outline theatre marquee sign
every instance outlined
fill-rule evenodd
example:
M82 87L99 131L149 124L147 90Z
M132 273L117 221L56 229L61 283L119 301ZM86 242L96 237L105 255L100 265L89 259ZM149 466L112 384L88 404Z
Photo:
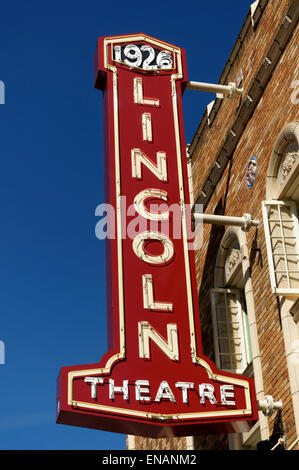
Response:
M142 34L99 38L95 59L95 86L104 91L105 135L106 201L115 208L115 237L107 238L107 265L109 350L99 363L61 368L58 380L57 405L57 422L117 432L155 437L161 437L247 430L257 419L257 409L253 379L219 370L202 352L195 271L194 252L190 247L190 214L186 209L189 205L189 195L182 106L182 95L187 78L185 53L183 49ZM141 230L136 230L134 236L128 236L127 230L137 213ZM135 213L125 213L124 198L127 206L134 207ZM179 207L179 220L170 209L170 207ZM179 225L180 235L173 236ZM158 206L159 210L153 210L153 202Z

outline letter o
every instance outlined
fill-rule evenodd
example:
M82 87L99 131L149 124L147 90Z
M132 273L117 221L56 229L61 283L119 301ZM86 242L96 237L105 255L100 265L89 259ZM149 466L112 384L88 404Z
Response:
M158 221L169 220L169 212L159 213L153 213L146 209L144 205L144 201L149 198L159 198L167 202L167 192L159 189L150 188L142 191L135 196L134 203L135 208L139 215L149 220Z
M164 264L170 261L174 254L174 248L173 244L169 238L165 234L157 232L150 231L146 231L136 236L133 241L133 249L136 255L142 260L150 264ZM156 240L160 241L163 245L164 250L161 255L150 255L144 250L143 245L145 240Z

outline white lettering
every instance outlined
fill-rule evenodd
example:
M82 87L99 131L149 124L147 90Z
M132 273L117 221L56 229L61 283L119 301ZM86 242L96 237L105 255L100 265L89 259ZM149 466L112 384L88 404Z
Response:
M180 398L182 403L188 405L190 396L190 390L194 389L193 399L198 399L198 395L195 391L195 383L187 381L178 381L170 386L166 380L162 380L159 385L156 394L152 396L151 393L150 381L145 379L137 379L134 384L130 381L132 387L135 386L135 398L138 403L148 403L152 401L159 403L164 399L176 404L176 398L172 390L173 386L181 390L181 393L177 392L177 398ZM91 386L91 398L97 399L98 384L102 387L103 393L108 394L110 400L115 400L115 394L121 394L124 400L128 401L133 398L129 394L129 379L122 380L122 386L115 386L114 380L110 378L106 381L101 377L85 377L83 381ZM217 391L217 398L220 397L221 405L232 406L236 404L235 398L234 385L229 384L219 385ZM202 383L198 385L199 387L199 404L205 405L207 399L213 405L217 405L216 392L214 386L210 383ZM166 342L162 339L165 348L169 347ZM154 335L159 335L155 331Z
M145 309L152 310L172 311L173 309L173 304L171 303L162 302L156 301L154 300L153 289L153 282L152 275L150 274L146 274L142 276L143 290L143 304Z
M299 80L294 80L291 85L292 86L290 87L295 89L293 93L291 95L291 102L294 104L298 104L299 102Z
M139 234L134 238L132 246L135 253L140 259L150 264L154 264L155 265L160 264L164 264L170 261L174 254L174 248L173 244L169 238L165 234L157 232L151 231L146 231ZM154 240L161 242L163 249L163 253L159 255L152 255L145 251L144 246L144 241L156 241Z
M100 240L107 239L105 238L111 239L115 239L115 212L113 206L108 204L100 204L96 207L95 214L97 216L103 216L106 211L106 215L96 224L95 231L96 237Z
M102 384L104 383L104 379L103 378L91 377L85 377L84 381L87 383L91 384L91 397L95 399L97 398L97 392L96 387L98 384Z
M129 400L128 380L123 380L123 386L117 386L117 388L114 384L114 380L113 379L109 379L109 398L113 400L115 399L115 393L122 393L123 395L124 400Z
M149 113L143 113L142 116L142 128L143 140L148 142L152 142L152 127L151 114Z
M147 321L143 321L138 323L139 341L139 357L145 359L150 359L150 352L149 339L155 342L156 345L172 360L178 360L179 358L178 338L177 331L177 324L167 324L167 343L165 340Z
M149 394L149 381L147 380L138 380L135 382L136 392L136 400L143 401L150 401L150 396L144 396L143 393Z
M134 98L134 103L142 105L155 106L155 107L159 106L160 103L158 99L148 98L144 98L143 95L143 87L142 78L140 77L135 77L134 80L133 84Z
M160 181L167 182L167 172L166 157L166 153L161 151L156 153L157 158L157 162L156 164L139 149L131 149L132 178L142 179L142 175L141 164L145 165Z
M234 391L234 386L232 385L222 385L221 387L220 385L221 404L226 405L234 405L236 404L235 400L227 400L230 398L235 398Z
M205 399L208 398L211 404L216 404L217 402L214 393L214 389L213 385L204 383L199 385L199 393L201 398L200 401L201 404L205 404Z
M130 468L134 467L137 457L128 457L116 456L109 454L109 456L104 456L101 463L104 465L125 465L130 467Z
M174 385L178 388L181 388L182 390L182 395L183 403L188 403L188 389L193 388L194 388L194 383L188 382L178 382Z
M1 339L0 341L0 364L5 364L5 346L3 341Z
M167 381L162 381L160 385L156 396L155 399L156 402L160 402L162 398L163 399L167 399L171 401L171 402L175 402L175 398Z
M149 220L158 221L169 220L169 211L161 213L156 212L152 212L147 209L146 208L144 203L146 199L154 199L158 198L167 201L167 192L162 190L151 188L152 189L147 189L140 192L135 196L134 200L134 204L135 208L139 215Z
M5 85L3 81L0 81L0 104L5 104Z

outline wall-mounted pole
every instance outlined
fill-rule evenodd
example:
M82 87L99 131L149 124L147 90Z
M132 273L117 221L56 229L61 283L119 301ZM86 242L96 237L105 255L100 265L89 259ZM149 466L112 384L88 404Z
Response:
M236 83L232 82L229 83L229 85L212 84L194 81L188 81L186 85L186 89L209 92L211 93L222 94L228 97L232 97L243 93L243 88L237 88L237 87Z
M274 402L274 398L270 395L266 395L264 400L258 400L258 407L259 411L262 411L265 416L272 416L275 410L282 410L282 401L280 400L276 402Z
M227 216L208 214L194 213L193 217L196 222L208 223L209 224L223 225L240 226L244 231L248 231L253 227L259 227L259 220L252 219L251 214L245 214L241 217Z

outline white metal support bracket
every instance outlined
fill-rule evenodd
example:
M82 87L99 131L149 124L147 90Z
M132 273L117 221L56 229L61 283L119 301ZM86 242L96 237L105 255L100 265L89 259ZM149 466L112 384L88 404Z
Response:
M258 400L258 407L259 411L262 411L264 415L268 417L273 415L274 411L277 410L282 410L282 401L280 400L276 402L274 402L273 396L269 395L265 395L265 399L263 400Z
M231 82L227 85L215 84L206 83L194 81L188 81L185 88L192 90L203 91L212 93L216 93L218 98L222 98L225 96L231 98L239 95L243 93L243 88L238 88L236 82Z
M246 213L241 217L225 216L208 214L194 213L193 216L195 222L199 222L211 224L222 225L226 225L237 226L241 227L243 231L247 232L253 227L259 227L259 220L252 219L251 215Z

